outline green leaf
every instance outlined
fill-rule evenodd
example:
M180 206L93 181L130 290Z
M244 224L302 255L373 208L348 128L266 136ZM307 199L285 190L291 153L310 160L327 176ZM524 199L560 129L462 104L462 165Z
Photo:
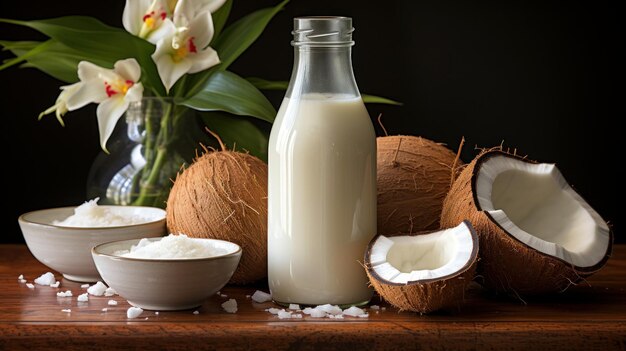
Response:
M276 6L256 11L240 19L228 27L221 33L212 46L218 53L221 63L213 68L209 70L193 75L190 80L187 91L189 96L196 94L207 79L216 71L221 70L225 70L260 36L271 19L287 4L289 0L285 0Z
M15 58L9 60L0 65L0 70L8 68L12 66L20 63L32 57L37 55L46 50L50 43L48 42L44 42L27 51Z
M276 6L256 11L240 19L224 30L221 36L216 40L214 48L216 49L221 59L220 69L226 70L230 64L234 61L260 36L271 19L287 4L289 0L285 0Z
M142 68L142 83L156 90L159 94L164 95L165 90L159 78L155 65L150 56L154 51L154 45L119 28L109 26L91 17L76 16L63 17L43 20L27 21L0 19L1 22L30 27L81 53L85 60L107 62L110 68L118 60L129 58L136 58Z
M362 93L362 98L365 104L366 103L389 104L390 105L404 105L400 102L399 102L383 97L373 95L363 94Z
M286 90L288 87L289 81L271 81L256 77L249 77L245 80L247 80L256 87L261 90Z
M218 38L230 14L232 6L232 0L227 0L216 12L212 14L212 16L214 27L214 33L213 42Z
M265 162L267 162L268 145L270 125L263 126L264 122L253 123L249 118L231 115L223 112L212 112L208 113L202 113L201 119L210 130L218 135L227 148L247 152L259 158Z
M38 69L55 78L68 83L72 83L78 81L77 72L77 66L80 61L87 60L97 65L104 66L109 66L109 62L98 58L84 56L82 52L72 49L53 39L49 39L46 43L49 43L46 50L28 58L26 63L19 67L30 67ZM24 55L30 46L42 44L37 42L0 42L0 44L17 56Z
M205 83L200 92L188 99L178 103L200 111L223 111L238 115L243 115L252 116L272 123L276 115L276 111L264 95L248 81L233 73L228 71L216 71Z

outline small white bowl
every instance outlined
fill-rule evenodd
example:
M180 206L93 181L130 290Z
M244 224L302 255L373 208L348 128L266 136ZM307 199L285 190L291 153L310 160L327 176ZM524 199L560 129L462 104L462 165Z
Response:
M240 246L231 242L213 239L197 239L193 240L202 241L206 244L225 249L226 253L221 255L203 258L175 259L151 259L122 257L113 254L117 251L129 250L132 245L136 245L141 240L130 240L113 242L99 245L92 249L93 259L104 281L131 304L137 307L150 310L181 310L194 308L201 305L207 299L225 286L238 266L242 251ZM160 240L156 238L150 241Z
M100 206L109 207L114 211L131 215L139 213L143 216L155 219L148 222L124 226L87 228L81 227L68 227L51 224L55 221L63 220L74 213L74 207L56 208L35 211L23 214L19 217L18 221L27 245L34 257L48 267L63 274L66 279L81 282L94 282L101 279L91 256L91 248L102 243L118 240L136 239L148 237L160 237L166 234L165 218L167 213L159 208L135 206Z

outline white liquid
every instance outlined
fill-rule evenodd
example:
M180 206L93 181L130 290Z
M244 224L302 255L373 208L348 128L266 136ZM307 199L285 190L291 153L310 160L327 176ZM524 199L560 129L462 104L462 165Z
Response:
M361 99L336 95L308 94L297 100L284 99L272 130L269 145L269 184L268 265L269 285L274 300L283 303L318 304L352 304L370 301L372 295L362 264L366 246L376 233L376 141L372 123Z

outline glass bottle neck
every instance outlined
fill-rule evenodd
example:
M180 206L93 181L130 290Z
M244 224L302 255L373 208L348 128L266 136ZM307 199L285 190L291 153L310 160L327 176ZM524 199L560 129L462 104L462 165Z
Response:
M304 45L294 47L294 64L291 78L287 92L285 97L292 98L299 98L303 95L308 94L333 94L342 95L346 97L359 97L360 95L353 73L351 57L351 46L339 46L325 47Z

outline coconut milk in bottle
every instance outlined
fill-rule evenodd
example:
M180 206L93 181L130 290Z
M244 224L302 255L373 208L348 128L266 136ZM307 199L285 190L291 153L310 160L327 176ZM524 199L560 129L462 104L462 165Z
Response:
M367 303L373 295L361 264L366 247L376 232L376 143L374 129L355 82L351 65L352 19L344 17L301 17L294 20L294 35L295 61L290 84L271 131L269 148L268 229L268 266L269 284L273 299L282 304L296 303L308 305L325 304L355 305Z

